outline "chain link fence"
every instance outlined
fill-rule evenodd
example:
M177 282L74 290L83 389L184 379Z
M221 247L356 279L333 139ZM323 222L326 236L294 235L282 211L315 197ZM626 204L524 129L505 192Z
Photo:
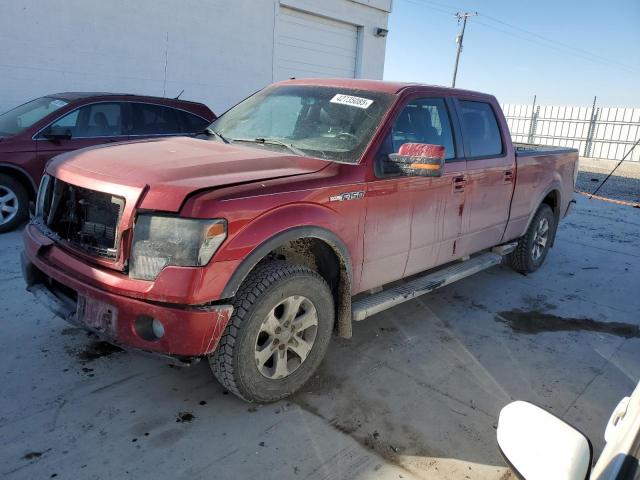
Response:
M508 104L502 105L514 142L534 143L577 148L581 156L586 157L621 160L640 136L640 108L620 107L598 107L595 98L592 106L566 106L536 105L535 98L533 104L527 105ZM636 148L625 160L640 162L640 148Z

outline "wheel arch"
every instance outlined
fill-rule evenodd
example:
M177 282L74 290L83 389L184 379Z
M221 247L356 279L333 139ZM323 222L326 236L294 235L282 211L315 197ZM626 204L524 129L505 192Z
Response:
M326 228L314 226L300 226L287 229L274 235L256 247L251 252L236 269L225 286L221 294L221 298L229 298L233 297L250 272L261 262L269 258L283 258L307 265L317 271L328 283L334 295L336 319L336 327L338 336L349 339L352 335L351 314L351 286L353 276L351 258L349 251L344 242L335 234ZM311 254L315 258L314 262L307 260Z
M562 203L561 192L561 186L555 183L546 188L536 204L536 208L531 212L527 227L527 231L536 213L542 204L547 204L551 209L554 216L554 230L550 247L553 247L555 240L555 234L557 230L560 218L560 212Z
M4 174L10 176L20 182L24 186L28 193L30 200L34 201L36 197L38 189L33 179L26 170L14 165L0 162L0 174Z

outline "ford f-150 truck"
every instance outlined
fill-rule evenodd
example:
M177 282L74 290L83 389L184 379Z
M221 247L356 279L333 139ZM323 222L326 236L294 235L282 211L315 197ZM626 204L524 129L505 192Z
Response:
M539 268L553 243L558 223L571 206L578 159L577 150L512 144L502 111L493 95L423 85L360 80L289 80L267 87L226 112L197 138L168 138L89 148L56 157L47 167L39 189L34 217L24 232L23 273L29 290L61 317L93 331L115 344L185 364L207 358L215 376L230 391L248 401L269 403L297 391L319 367L332 335L351 338L352 323L501 262L504 256L517 271L527 274Z

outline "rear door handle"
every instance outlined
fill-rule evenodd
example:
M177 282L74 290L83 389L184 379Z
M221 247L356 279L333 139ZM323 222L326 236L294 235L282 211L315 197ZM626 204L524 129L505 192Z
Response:
M504 172L503 181L505 184L514 182L513 181L514 175L513 173L513 170L508 170Z
M453 192L456 193L460 193L464 192L465 187L466 183L466 178L463 176L453 177Z

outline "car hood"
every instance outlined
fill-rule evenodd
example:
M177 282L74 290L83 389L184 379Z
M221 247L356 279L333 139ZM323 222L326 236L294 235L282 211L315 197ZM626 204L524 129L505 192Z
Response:
M70 183L87 188L117 193L120 187L130 187L135 190L146 191L141 207L155 210L178 211L187 195L195 191L225 186L317 172L327 166L331 162L281 152L235 144L225 144L215 141L208 141L186 137L176 137L164 139L130 142L84 149L58 156L47 166L47 173Z

